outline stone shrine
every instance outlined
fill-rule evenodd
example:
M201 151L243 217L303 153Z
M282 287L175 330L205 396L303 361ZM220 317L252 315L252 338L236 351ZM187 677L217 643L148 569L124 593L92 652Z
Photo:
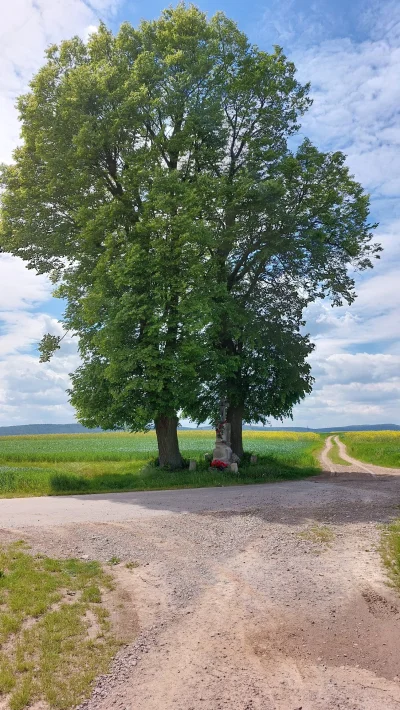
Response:
M216 427L216 441L213 453L213 460L218 460L229 465L232 463L232 450L230 445L231 441L231 425L226 421L228 404L226 398L221 400L220 409L220 419Z

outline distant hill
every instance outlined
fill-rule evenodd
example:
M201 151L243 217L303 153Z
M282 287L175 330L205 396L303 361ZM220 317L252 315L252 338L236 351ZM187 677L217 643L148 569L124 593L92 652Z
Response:
M392 424L378 424L374 425L352 425L340 427L310 428L300 427L267 427L246 425L242 428L245 430L270 431L283 431L306 432L308 431L318 433L353 431L400 431L400 425Z
M92 429L87 428L78 423L74 423L70 424L35 424L0 427L0 436L28 435L49 434L65 434L88 433L98 433L102 431L100 428Z
M400 425L392 424L379 424L375 425L356 425L341 427L325 428L315 429L314 431L322 433L326 432L355 431L400 431Z
M311 427L277 427L245 425L243 426L243 430L256 431L270 431L277 432L281 431L304 432L326 433L330 432L353 431L400 431L400 425L392 424L378 424L374 425L354 425L339 427L313 428ZM199 427L199 429L208 430L212 428L208 426L206 427ZM187 427L182 427L182 429L190 429Z
M49 434L72 434L95 433L101 433L103 430L99 428L89 429L77 423L69 424L35 424L0 427L0 436L30 435ZM298 427L269 427L245 425L243 430L262 431L277 431L312 432L321 433L345 431L381 431L385 430L400 431L400 425L392 424L378 424L374 425L353 425L341 427L312 428ZM213 429L210 426L198 427L204 431ZM181 427L182 430L190 430L190 427Z

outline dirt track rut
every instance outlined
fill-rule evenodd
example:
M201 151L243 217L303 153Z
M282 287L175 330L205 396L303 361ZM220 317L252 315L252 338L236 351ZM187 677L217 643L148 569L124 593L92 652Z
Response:
M331 473L341 474L346 473L363 473L372 476L380 475L383 476L393 475L400 476L400 469L382 467L360 461L348 455L345 444L340 440L338 436L329 436L326 440L324 449L321 453L320 458L323 469ZM333 446L333 440L339 448L339 456L350 464L348 466L337 464L332 462L329 456L329 452Z

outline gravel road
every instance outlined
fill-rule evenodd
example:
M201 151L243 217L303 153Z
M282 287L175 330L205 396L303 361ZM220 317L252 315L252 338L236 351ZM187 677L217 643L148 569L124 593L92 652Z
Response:
M258 486L53 498L0 500L1 542L24 537L38 553L107 561L116 556L122 561L112 568L123 593L130 596L132 612L138 619L140 632L135 642L121 649L109 675L100 678L91 698L79 710L311 710L399 710L400 704L400 600L387 582L377 549L380 537L379 525L397 515L400 501L400 475L372 475L355 462L347 467L333 465L324 474L308 480ZM138 562L136 569L126 569L126 562Z
M198 513L209 510L218 511L239 511L262 507L267 510L283 506L300 509L306 505L318 504L323 499L326 504L336 502L349 503L367 502L371 495L369 490L352 486L339 488L332 486L332 482L319 477L302 481L232 487L125 493L48 497L0 499L0 519L2 527L17 528L24 526L56 526L71 523L81 523L112 522L147 519L170 514ZM389 501L392 493L384 486L374 492L374 498Z

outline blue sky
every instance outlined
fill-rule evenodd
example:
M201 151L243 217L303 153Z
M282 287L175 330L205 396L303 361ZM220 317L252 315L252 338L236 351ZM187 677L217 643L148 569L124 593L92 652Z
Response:
M307 312L307 327L317 346L311 358L315 380L314 392L294 410L294 424L301 426L336 426L354 423L400 423L400 170L400 5L397 0L351 0L267 0L250 3L206 1L198 5L209 14L221 9L238 23L254 43L267 50L278 43L296 64L300 81L311 81L314 105L303 121L301 133L310 137L321 149L344 150L353 173L372 195L372 218L380 222L377 235L385 250L375 270L357 278L358 299L352 306L333 309L325 302L313 304ZM52 299L49 281L26 270L21 261L6 255L0 257L0 425L36 422L73 422L75 414L67 401L68 374L79 362L74 341L63 342L63 349L49 364L39 365L36 345L44 332L59 333L60 303ZM8 161L20 138L14 98L24 91L33 72L42 64L45 46L76 34L85 37L102 19L115 30L124 19L136 24L142 18L156 18L165 5L154 0L133 3L118 0L17 0L3 7L0 40L0 161Z

